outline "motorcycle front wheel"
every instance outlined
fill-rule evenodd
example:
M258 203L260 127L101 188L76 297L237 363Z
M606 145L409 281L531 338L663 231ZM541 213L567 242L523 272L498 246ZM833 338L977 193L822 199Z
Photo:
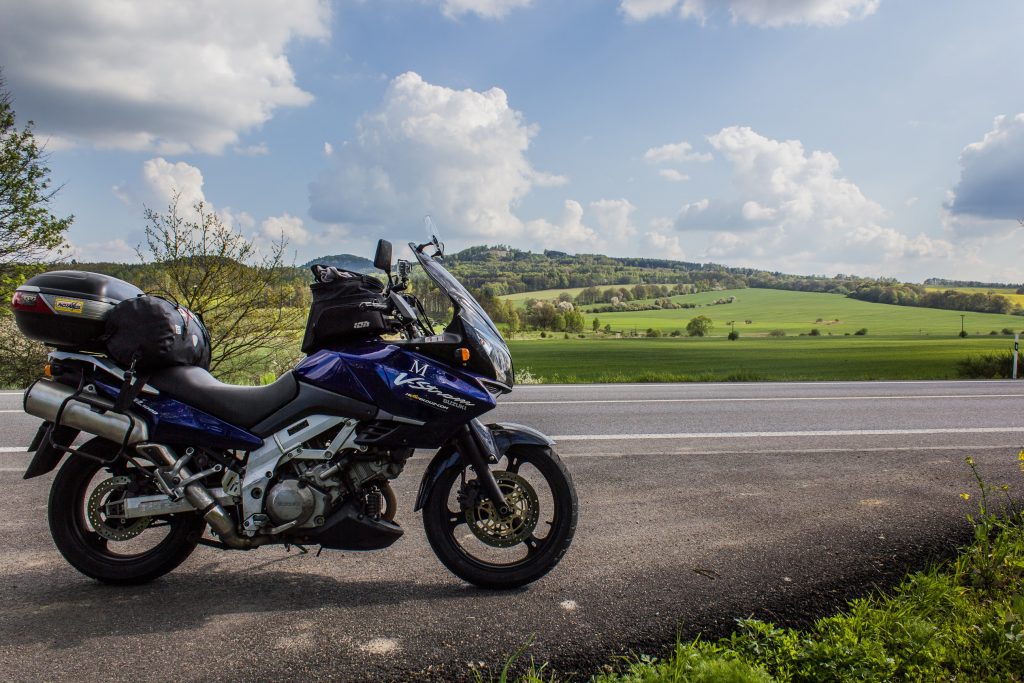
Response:
M56 547L70 564L86 576L110 584L137 584L150 581L171 571L184 561L195 549L207 524L199 513L193 512L160 517L127 519L107 516L120 500L130 495L144 495L158 492L146 472L122 460L110 465L79 455L71 455L59 470L52 485L48 507L50 531ZM111 442L96 438L84 444L80 450L99 458L111 459L119 449Z
M572 479L561 460L549 447L513 446L492 472L513 512L503 517L485 494L471 467L467 465L448 469L434 485L424 505L423 520L427 539L438 558L453 573L471 584L490 589L510 589L533 582L548 573L566 553L575 533L578 513L578 502Z

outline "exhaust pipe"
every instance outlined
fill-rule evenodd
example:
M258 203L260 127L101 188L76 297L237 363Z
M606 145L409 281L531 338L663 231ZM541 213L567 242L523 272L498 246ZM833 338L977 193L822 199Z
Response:
M194 508L202 513L207 523L224 544L232 548L246 550L279 541L268 535L259 535L252 537L244 537L238 534L235 521L231 516L202 483L196 481L186 486L184 490L185 497ZM146 444L139 447L138 450L168 466L176 466L179 460L169 448L159 444ZM178 474L183 480L192 477L191 473L187 467L182 466L178 468Z
M142 419L131 420L127 415L113 412L114 402L91 394L88 400L101 407L96 408L80 400L69 400L61 414L60 425L97 435L119 444L124 441L126 433L130 431L127 443L131 445L143 444L136 449L150 456L158 464L173 466L180 460L167 447L157 444L144 444L148 439L148 427ZM248 549L280 541L269 535L245 537L238 534L235 521L204 485L197 481L185 486L184 496L196 510L200 511L214 532L227 546L238 549ZM24 396L24 409L26 413L50 422L55 422L61 405L76 391L70 387L49 380L39 380L27 389ZM187 467L178 467L178 475L184 480L192 476Z
M114 402L105 398L90 394L89 400L102 407L105 412L79 400L68 401L61 415L60 425L97 435L118 444L123 442L127 433L129 445L148 441L148 428L144 420L137 418L133 420L123 414L112 412ZM48 380L38 380L25 391L23 407L26 413L50 422L55 422L60 406L76 391L71 387Z

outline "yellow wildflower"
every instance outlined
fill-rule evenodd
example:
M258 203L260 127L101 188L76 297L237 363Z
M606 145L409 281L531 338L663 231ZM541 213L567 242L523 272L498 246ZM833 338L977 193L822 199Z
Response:
M969 493L960 493L959 495L962 500L967 501L971 498Z
M966 462L969 466L973 466L975 463L973 457L969 456L967 456L965 460Z

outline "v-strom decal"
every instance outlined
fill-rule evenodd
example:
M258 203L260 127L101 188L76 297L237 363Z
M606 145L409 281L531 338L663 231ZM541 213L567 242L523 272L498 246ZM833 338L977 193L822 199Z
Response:
M395 379L393 384L397 387L405 387L411 391L404 395L408 398L419 401L440 409L447 410L450 406L463 411L475 404L467 399L448 393L428 381L422 377L430 367L424 363L414 360L410 372L402 372ZM426 396L412 392L425 392Z

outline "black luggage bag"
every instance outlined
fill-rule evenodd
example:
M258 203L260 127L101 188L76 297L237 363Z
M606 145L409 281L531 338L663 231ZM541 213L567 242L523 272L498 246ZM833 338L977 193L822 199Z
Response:
M107 316L104 338L107 355L126 368L134 362L136 371L144 373L167 367L184 365L210 368L210 340L208 332L199 317L188 309L158 296L144 295L121 301Z
M359 306L365 303L380 305L386 304L383 283L374 277L337 268L315 265L311 267L315 282L311 284L312 302L301 350L308 355L333 344L378 336L392 329L381 311Z

